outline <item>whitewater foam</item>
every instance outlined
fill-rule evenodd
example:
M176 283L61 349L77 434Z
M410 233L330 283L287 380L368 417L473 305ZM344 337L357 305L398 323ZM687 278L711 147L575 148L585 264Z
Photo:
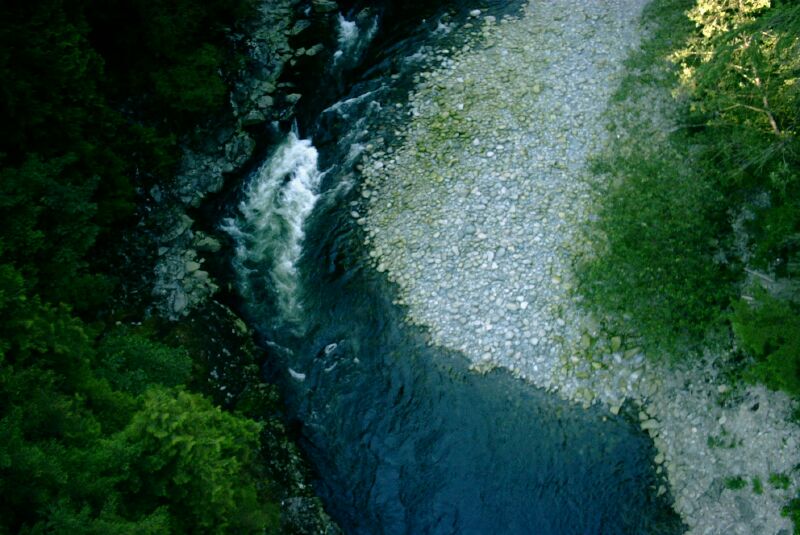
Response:
M239 204L239 215L224 221L223 228L236 242L234 262L242 295L250 297L265 292L280 309L284 320L291 322L298 319L302 310L298 290L297 264L302 252L302 243L305 236L304 224L319 198L319 185L324 174L318 170L318 153L310 140L302 139L293 130L276 150L252 176L245 192L245 199ZM250 302L264 302L260 298Z
M348 20L340 13L337 18L338 23L337 32L337 36L338 48L334 54L334 65L339 65L344 61L354 65L358 63L363 53L373 38L377 31L378 27L378 20L377 16L372 18L370 24L363 33L355 20Z

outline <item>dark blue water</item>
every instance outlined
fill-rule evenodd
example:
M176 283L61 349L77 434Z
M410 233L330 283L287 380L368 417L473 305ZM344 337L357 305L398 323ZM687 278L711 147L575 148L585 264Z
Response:
M497 371L483 377L467 371L463 357L428 347L424 331L403 327L401 310L391 304L392 291L378 275L359 261L359 233L336 208L315 215L306 243L305 273L306 305L313 309L303 340L295 340L291 366L308 374L303 382L291 381L287 390L292 411L303 424L303 441L319 473L319 490L330 512L349 533L377 534L456 533L610 534L679 533L681 526L666 500L654 497L658 482L652 468L653 446L635 424L598 409L585 410Z
M670 534L684 531L666 496L656 497L656 489L661 482L653 471L653 445L633 421L597 409L583 410L498 371L483 376L468 372L464 357L430 346L425 331L404 325L404 310L392 304L395 289L365 261L364 235L348 215L356 192L334 194L345 180L359 180L353 162L345 164L347 147L361 139L351 135L359 119L370 115L369 126L380 129L383 116L367 103L354 106L345 117L322 114L313 125L301 126L320 149L324 169L324 193L306 224L302 256L298 262L300 299L305 313L299 324L285 325L271 301L268 272L272 267L268 260L247 264L249 314L271 351L270 369L282 386L293 419L300 424L301 442L317 473L317 489L332 517L350 534ZM388 74L398 72L399 59L427 38L409 15L391 31L393 39L375 39L382 49L369 51L360 74L347 83L350 98L383 86ZM402 93L402 79L388 92ZM495 2L498 12L510 3Z

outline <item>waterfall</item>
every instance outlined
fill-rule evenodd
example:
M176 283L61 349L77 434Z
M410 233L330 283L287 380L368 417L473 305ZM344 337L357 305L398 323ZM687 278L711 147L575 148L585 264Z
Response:
M319 197L318 190L323 174L317 169L318 153L309 140L300 139L294 130L253 175L245 191L244 200L239 204L237 216L224 220L222 227L235 241L236 248L233 260L241 293L252 303L270 302L279 308L280 314L274 315L290 323L298 321L302 309L298 293L297 262L301 255L305 221L312 211Z

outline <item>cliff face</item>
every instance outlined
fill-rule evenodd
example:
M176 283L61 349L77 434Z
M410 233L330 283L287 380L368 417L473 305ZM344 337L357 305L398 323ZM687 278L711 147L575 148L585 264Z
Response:
M148 214L146 224L154 229L154 236L158 244L158 260L155 268L154 303L160 314L174 320L187 315L214 295L219 287L202 267L203 254L215 254L221 249L216 239L196 230L195 220L188 213L201 206L208 196L219 193L251 160L259 144L258 133L264 131L268 122L290 120L302 95L293 92L291 84L279 82L285 68L301 50L295 50L289 42L313 30L318 35L325 35L326 18L317 20L295 17L305 8L296 0L275 1L262 2L256 12L256 16L244 26L241 33L230 35L231 46L245 54L246 59L230 94L230 107L227 112L208 120L193 133L192 140L184 140L182 161L175 181L166 188L156 186L150 189L147 202L152 209ZM302 48L302 55L307 56L309 51ZM320 44L316 52L325 48Z

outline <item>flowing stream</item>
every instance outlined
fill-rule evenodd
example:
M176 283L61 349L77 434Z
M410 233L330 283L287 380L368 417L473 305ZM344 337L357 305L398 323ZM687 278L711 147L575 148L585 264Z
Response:
M318 474L318 490L329 512L348 534L480 534L499 533L562 534L678 533L682 528L666 496L656 496L660 482L653 468L653 444L633 421L598 408L585 410L497 371L482 376L468 371L464 357L428 345L425 332L405 325L403 310L393 304L394 290L367 262L363 233L351 213L356 193L358 156L375 136L392 137L388 110L401 103L422 60L451 36L451 20L442 8L425 21L409 16L389 27L376 12L338 16L338 46L330 73L345 90L336 103L320 103L318 120L289 132L244 183L239 201L222 224L235 243L234 268L248 318L257 327L271 355L271 372L283 387L292 417L301 424L302 443ZM508 1L485 4L497 16L510 9Z

